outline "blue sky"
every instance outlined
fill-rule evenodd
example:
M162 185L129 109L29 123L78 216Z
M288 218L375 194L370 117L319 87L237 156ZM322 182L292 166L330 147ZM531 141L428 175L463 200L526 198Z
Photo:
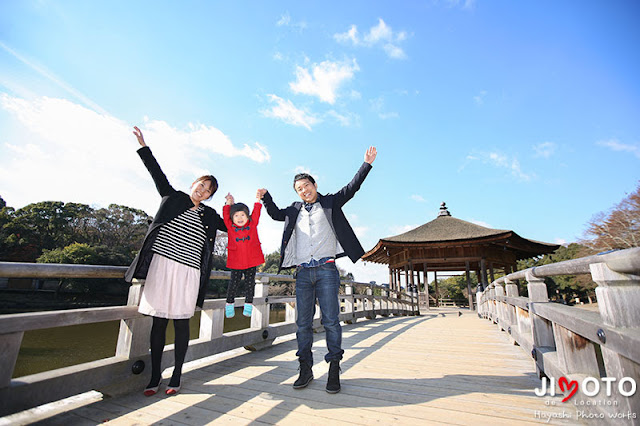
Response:
M331 2L95 1L0 1L0 195L13 208L46 199L87 203L99 207L116 202L155 213L159 199L135 152L137 144L130 127L138 125L175 188L186 190L196 175L211 171L220 180L220 190L208 204L220 210L228 191L242 202L253 203L256 188L267 187L281 207L296 199L291 180L296 171L308 171L317 177L320 193L335 192L353 177L369 145L379 150L372 172L345 211L367 251L381 238L396 235L434 219L443 200L455 217L493 228L512 229L525 238L562 243L577 241L593 215L612 206L637 187L640 177L640 3L633 1L372 1ZM340 266L354 273L358 281L388 281L386 268L341 260ZM277 249L283 227L264 215L259 231L265 253Z

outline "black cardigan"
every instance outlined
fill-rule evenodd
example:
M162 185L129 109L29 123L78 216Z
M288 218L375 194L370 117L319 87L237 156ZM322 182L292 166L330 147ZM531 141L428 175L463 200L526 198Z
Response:
M125 274L125 280L130 283L133 278L145 279L153 254L151 249L159 231L160 227L194 206L188 194L174 189L169 183L153 155L148 147L143 147L138 150L138 153L153 179L157 189L162 198L160 206L145 236L142 248ZM197 306L202 307L212 267L212 256L215 245L216 230L226 232L227 228L222 219L216 211L210 207L206 206L200 217L205 228L206 238L201 256L200 269L201 275Z
M365 252L351 227L342 210L342 206L353 197L360 187L372 167L369 163L364 162L350 182L336 193L324 195L318 194L318 200L341 246L345 253L338 253L336 257L348 256L354 264ZM302 207L303 203L298 201L283 209L278 208L268 191L262 199L267 212L271 218L277 221L284 221L284 229L280 252L279 271L281 270L286 247L293 233L299 212Z

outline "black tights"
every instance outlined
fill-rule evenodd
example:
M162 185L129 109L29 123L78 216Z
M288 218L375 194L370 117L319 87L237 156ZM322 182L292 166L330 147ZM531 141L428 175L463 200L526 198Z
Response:
M231 269L231 277L228 289L226 303L234 303L235 297L239 286L242 285L246 289L245 302L251 304L253 301L255 285L256 267L241 270ZM244 280L242 279L244 274Z
M166 330L169 320L165 318L153 317L153 323L150 336L151 360L151 380L148 387L156 387L161 378L161 361L165 344ZM175 347L174 351L175 357L175 367L170 381L169 386L176 387L180 385L182 369L188 347L189 339L189 319L174 319L175 339Z

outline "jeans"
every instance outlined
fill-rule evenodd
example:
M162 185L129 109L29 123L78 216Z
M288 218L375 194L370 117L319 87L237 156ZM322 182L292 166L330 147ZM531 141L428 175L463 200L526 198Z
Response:
M313 365L312 347L313 341L313 330L312 325L315 312L315 301L317 297L321 312L321 322L325 329L328 352L325 357L325 361L341 360L344 352L341 347L342 339L342 331L339 319L340 308L338 294L340 283L339 273L334 261L316 267L304 268L299 268L296 279L296 291L297 325L298 329L296 333L298 348L297 355L301 361L307 362L309 365Z

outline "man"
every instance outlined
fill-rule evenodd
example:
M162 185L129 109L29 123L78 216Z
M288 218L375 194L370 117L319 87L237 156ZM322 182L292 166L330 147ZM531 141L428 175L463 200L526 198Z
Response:
M322 316L321 322L325 329L328 352L324 360L330 364L326 392L335 393L340 391L339 364L344 352L341 347L342 333L339 318L340 308L338 294L340 283L339 273L335 264L335 259L346 255L355 263L365 252L342 211L342 206L353 197L358 190L371 169L377 154L376 147L369 147L364 156L364 162L350 183L334 194L321 195L317 191L317 185L313 177L305 173L294 176L294 189L301 200L283 209L278 209L267 189L258 189L258 196L262 198L267 212L272 219L285 222L280 254L279 270L296 266L296 292L298 357L300 365L300 375L292 387L299 389L306 387L313 379L312 367L313 363L312 351L313 337L312 323L315 312L315 299L319 303Z

